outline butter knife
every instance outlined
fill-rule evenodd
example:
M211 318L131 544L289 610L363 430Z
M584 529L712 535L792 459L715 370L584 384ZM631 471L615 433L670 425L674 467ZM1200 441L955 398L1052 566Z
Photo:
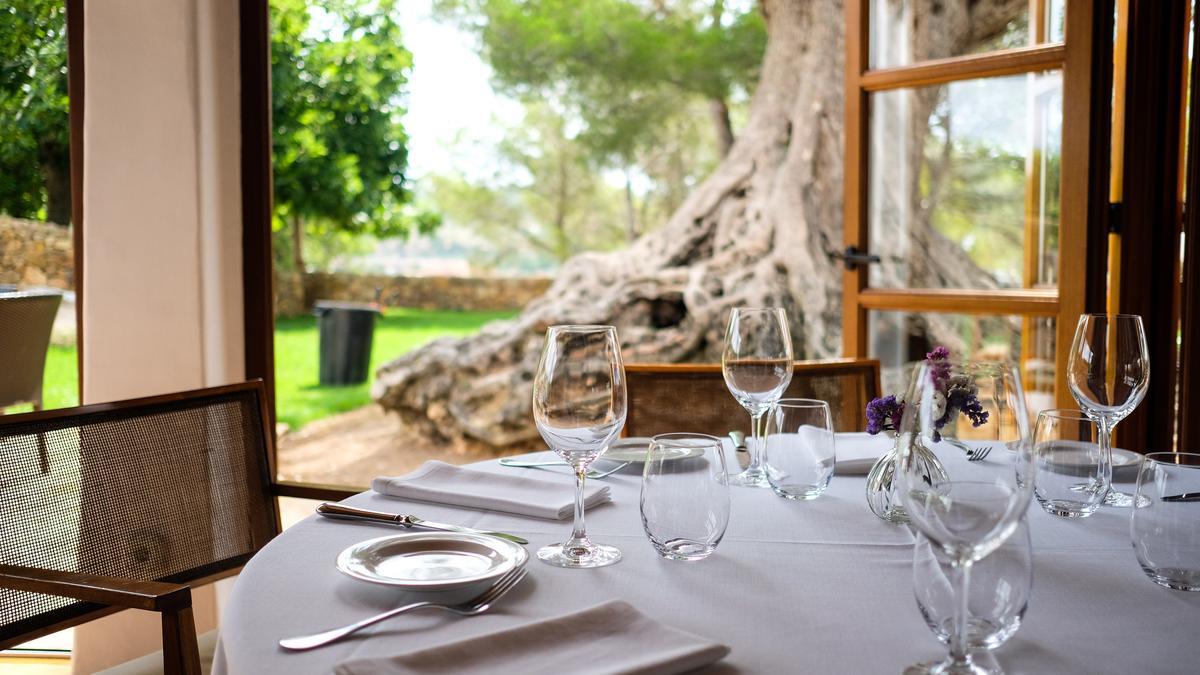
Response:
M429 521L409 514L396 514L353 507L337 503L324 502L315 510L323 516L335 519L355 520L391 524L407 528L414 527L434 530L493 536L524 545L530 543L526 539L508 533L478 530L461 526Z
M749 454L744 433L739 431L729 431L728 435L734 445L736 458L741 469L745 469L749 466L750 460Z

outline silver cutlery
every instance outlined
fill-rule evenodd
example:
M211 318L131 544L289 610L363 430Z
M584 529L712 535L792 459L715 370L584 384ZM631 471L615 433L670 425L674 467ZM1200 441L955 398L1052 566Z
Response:
M500 458L499 463L504 466L519 468L536 468L543 469L551 467L566 467L570 466L566 462L554 460L552 461L526 461L509 458ZM586 475L587 479L594 479L603 478L612 474L628 466L632 462L622 462L610 469L602 471L590 468Z
M407 528L413 527L433 530L493 536L524 545L530 543L526 539L509 533L479 530L461 526L429 521L410 514L397 514L358 508L337 503L326 502L317 507L316 512L326 517L336 519L355 520L391 524Z
M734 446L736 458L740 468L744 470L749 466L750 458L744 432L735 430L728 432L728 436L732 441Z
M990 453L992 449L992 446L986 446L981 448L975 447L968 447L966 450L966 454L967 460L971 462L980 461L987 457Z
M498 600L521 581L526 573L526 569L522 566L509 571L480 595L472 599L461 603L450 605L426 601L401 606L346 626L333 629L312 635L281 639L278 644L287 650L302 651L326 645L350 635L362 629L403 613L419 609L430 608L440 609L464 616L473 616L485 612Z

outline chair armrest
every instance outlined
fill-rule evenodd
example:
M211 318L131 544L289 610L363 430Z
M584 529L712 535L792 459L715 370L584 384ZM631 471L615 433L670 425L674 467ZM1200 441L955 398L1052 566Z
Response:
M74 572L68 572L10 565L0 565L0 588L4 588L72 598L77 600L115 606L161 612L174 612L191 606L190 588L184 585L150 581L138 581L120 578Z

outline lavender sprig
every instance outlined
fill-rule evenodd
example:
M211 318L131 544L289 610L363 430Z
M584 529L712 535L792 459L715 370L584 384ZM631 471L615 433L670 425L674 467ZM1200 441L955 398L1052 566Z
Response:
M951 375L950 351L945 346L938 346L926 355L926 360L930 365L930 375L931 383L944 402L943 414L935 421L933 436L935 443L941 440L940 430L955 418L956 413L960 412L970 418L973 428L987 423L988 415L978 398L978 390L973 377L963 374ZM884 431L898 432L905 404L893 395L872 399L865 410L868 422L867 433L874 435Z

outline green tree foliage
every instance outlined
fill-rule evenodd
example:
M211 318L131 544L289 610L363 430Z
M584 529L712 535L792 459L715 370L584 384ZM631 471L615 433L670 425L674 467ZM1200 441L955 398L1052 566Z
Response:
M730 96L750 91L757 79L766 40L765 25L752 4L738 12L721 0L662 0L648 4L632 0L438 0L437 8L479 36L483 56L493 69L499 87L518 98L559 98L585 125L578 139L600 156L628 166L634 162L638 151L654 143L667 120L680 109L681 98L698 97L725 109L725 115L718 115L718 136L733 133L727 114Z
M0 8L0 211L19 217L44 219L63 225L68 224L70 215L69 124L67 78L67 52L65 3L61 0L7 0Z
M399 236L416 227L426 232L437 226L438 218L411 208L411 193L407 178L407 138L402 123L404 93L412 63L410 53L402 47L396 0L272 0L272 61L276 230L290 229L293 263L303 268L303 241L306 235L331 246L345 235Z
M472 183L460 177L434 176L432 197L451 222L466 227L489 243L486 249L471 251L477 264L526 269L560 263L580 251L612 249L623 240L620 192L606 183L590 163L586 149L571 135L567 118L547 103L530 103L522 123L506 129L504 141L498 146L499 165L494 175L484 184Z

